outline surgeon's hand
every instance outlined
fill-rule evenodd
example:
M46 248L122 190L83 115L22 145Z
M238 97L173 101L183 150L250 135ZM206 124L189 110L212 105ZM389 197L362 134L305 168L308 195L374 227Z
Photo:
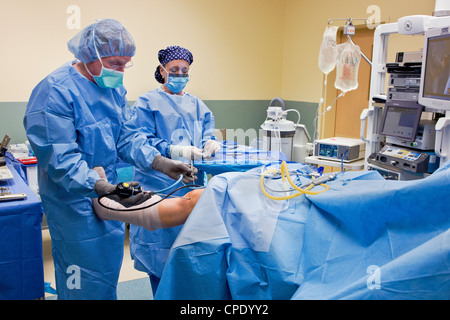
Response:
M190 160L194 159L197 160L201 160L203 155L203 151L200 149L193 146L177 146L171 145L170 148L170 158L176 160L185 159Z
M101 179L97 181L94 186L94 189L99 195L110 194L114 192L116 188L116 186L109 183L105 180Z
M94 190L100 195L108 194L108 198L110 198L115 201L120 203L126 207L138 205L142 203L151 198L151 193L140 193L134 196L130 197L121 197L115 194L114 193L116 189L116 185L113 185L107 182L106 174L105 173L103 167L94 167L93 169L98 173L101 179L96 182L94 186ZM133 187L137 187L140 182L132 181L128 183Z
M197 179L196 175L199 169L194 168L192 169L187 165L179 161L172 160L164 157L160 155L157 155L154 160L152 164L152 168L157 171L161 172L167 175L176 181L178 178L181 173L183 177L182 181L185 183L189 183Z
M203 157L207 159L213 157L217 151L218 152L221 148L221 143L220 143L215 140L208 140L205 145L203 151Z

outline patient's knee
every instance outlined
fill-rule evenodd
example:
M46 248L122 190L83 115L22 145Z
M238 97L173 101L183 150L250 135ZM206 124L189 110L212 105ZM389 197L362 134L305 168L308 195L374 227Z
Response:
M191 199L188 201L188 205L190 206L190 211L192 211L199 199L204 190L205 189L196 189L192 191L191 191L185 195L185 197Z

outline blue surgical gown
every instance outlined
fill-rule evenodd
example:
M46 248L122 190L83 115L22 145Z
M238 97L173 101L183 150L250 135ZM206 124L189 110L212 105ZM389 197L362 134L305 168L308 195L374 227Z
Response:
M213 114L203 102L195 96L185 93L181 96L168 94L159 88L140 96L134 105L132 123L138 127L141 132L147 136L151 145L158 149L162 156L169 157L170 145L191 145L201 149L214 133L215 122ZM165 229L161 229L150 232L144 228L130 225L130 248L136 269L157 277L161 276L170 249L182 226ZM145 190L161 190L171 185L176 181L158 172L151 172L147 173L135 168L133 180L139 181ZM204 173L200 170L196 184L204 184ZM175 193L181 196L191 190L187 188Z
M100 177L92 168L96 166L102 166L110 183L117 183L116 162L118 157L143 169L151 169L152 160L160 153L148 144L145 137L125 124L130 115L130 108L125 96L127 91L123 88L113 89L101 88L81 75L70 63L66 63L41 81L34 89L28 103L24 119L24 125L32 148L38 159L38 175L39 189L52 240L52 251L55 267L57 293L59 299L115 299L117 283L123 256L124 226L121 222L99 220L93 212L91 198L98 196L94 190L94 184Z

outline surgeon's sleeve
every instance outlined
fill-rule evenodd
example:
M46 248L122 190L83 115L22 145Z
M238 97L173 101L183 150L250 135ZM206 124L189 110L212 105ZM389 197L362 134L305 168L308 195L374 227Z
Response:
M123 107L123 122L117 145L118 154L121 159L131 164L144 171L152 170L152 164L155 157L161 153L149 143L147 137L143 134L141 134L131 119L131 111L127 101L125 99L125 103Z
M77 139L73 116L73 112L65 96L65 92L54 89L44 85L40 85L32 93L24 120L24 126L26 130L28 139L38 160L40 169L46 172L51 180L63 188L68 192L91 197L96 196L94 189L94 185L99 180L99 176L95 171L90 170L86 162L82 160Z
M152 110L149 106L149 100L145 97L139 97L135 103L132 109L132 113L131 122L142 134L146 136L148 141L150 145L157 149L164 157L169 157L170 153L170 147L171 143L165 139L157 136L156 131L156 122L155 117Z

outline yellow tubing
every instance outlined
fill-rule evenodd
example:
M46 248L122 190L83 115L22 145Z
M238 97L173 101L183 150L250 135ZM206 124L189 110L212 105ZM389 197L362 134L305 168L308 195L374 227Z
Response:
M269 169L262 174L260 180L260 186L262 191L264 195L273 200L285 200L293 198L303 194L317 195L325 191L329 190L329 186L325 184L319 184L326 189L318 191L309 191L315 186L312 184L307 187L308 188L303 189L295 185L291 179L289 173L286 162L284 160L281 165L281 174L283 182L287 178L292 187L300 192L291 195L278 197L270 195L264 188L264 177L270 173L275 173L278 171L274 169Z

